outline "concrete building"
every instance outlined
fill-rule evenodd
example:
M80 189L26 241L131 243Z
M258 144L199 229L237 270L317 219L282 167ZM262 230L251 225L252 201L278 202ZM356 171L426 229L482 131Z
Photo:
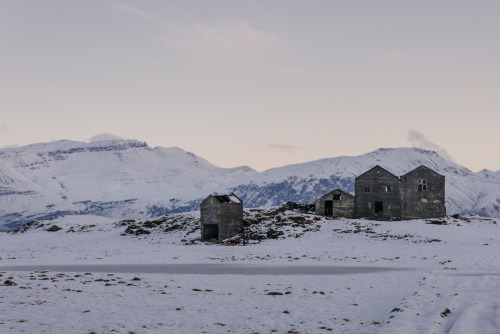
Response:
M315 201L315 214L336 218L341 217L350 218L354 218L354 197L350 194L339 189L336 189L331 192L323 196L319 199Z
M242 231L244 225L243 216L243 204L242 200L232 193L228 195L210 195L201 203L200 208L201 234L201 240L217 240L221 241L225 239L233 237Z
M427 167L422 165L409 172L401 177L401 219L429 218L442 217L446 216L445 199L445 176L442 175Z
M354 209L355 217L360 218L366 218L389 219L393 218L400 219L401 215L400 179L396 176L378 165L359 176L355 180L355 202Z
M354 217L358 218L379 219L410 219L442 217L446 215L445 200L445 177L429 168L422 165L402 176L398 177L381 167L377 165L355 179Z

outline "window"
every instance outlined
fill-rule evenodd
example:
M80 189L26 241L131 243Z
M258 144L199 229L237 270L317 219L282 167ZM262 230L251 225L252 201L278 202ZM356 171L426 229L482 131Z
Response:
M418 191L427 191L427 180L423 179L419 179L418 182Z
M385 185L385 190L386 192L390 192L391 190L391 186L389 185Z
M365 187L365 192L370 192L370 187L368 186Z
M339 201L340 199L341 201L341 195L339 194L333 194L333 200Z

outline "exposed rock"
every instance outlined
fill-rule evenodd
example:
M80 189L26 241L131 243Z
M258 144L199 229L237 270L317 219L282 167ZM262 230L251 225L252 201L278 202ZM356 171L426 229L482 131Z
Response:
M50 228L46 229L49 232L56 232L62 229L62 228L56 225L52 225Z

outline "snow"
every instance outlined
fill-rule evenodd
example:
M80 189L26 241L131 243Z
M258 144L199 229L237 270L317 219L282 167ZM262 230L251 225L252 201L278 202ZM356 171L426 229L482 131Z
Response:
M204 198L213 193L233 193L244 201L245 207L275 206L287 201L310 203L336 188L349 192L353 191L354 179L377 164L397 175L402 175L421 165L425 165L446 176L446 205L448 213L473 214L495 217L500 216L500 180L499 173L484 170L478 173L473 173L464 167L443 159L435 152L413 148L381 149L359 156L330 158L272 169L259 173L248 167L225 168L217 167L201 157L177 147L163 148L159 147L149 148L146 143L130 140L118 140L89 143L61 141L0 150L0 225L15 226L32 220L72 214L91 214L118 219L131 217L136 218L152 218L168 213L195 210Z
M232 195L228 195L228 196L233 203L241 203L241 200L236 197L237 196Z
M257 172L248 167L226 168L217 167L199 156L176 147L166 148L150 148L144 143L133 141L107 141L92 143L65 141L52 142L54 143L35 144L23 147L0 150L0 196L0 224L16 220L19 215L24 222L43 216L66 214L85 214L97 212L104 216L116 218L127 217L151 217L157 214L156 210L173 210L190 202L207 196L217 188L223 188L230 182Z
M265 235L270 229L283 232L276 239L250 240L249 244L232 246L199 242L198 213L167 216L157 223L144 221L129 222L94 216L68 216L33 224L22 233L0 233L0 332L87 333L338 333L498 333L500 329L500 240L498 219L476 217L384 222L353 219L334 220L303 213L272 208L246 211L245 218L253 223L249 236ZM408 269L403 270L341 275L227 275L127 273L96 273L16 271L5 268L12 265L89 264L240 264L261 266L274 265L369 266ZM134 234L149 225L149 234ZM46 230L55 225L62 229L52 232Z
M344 156L319 160L275 168L250 176L234 185L237 191L244 192L245 197L238 193L246 203L258 201L263 195L273 191L273 186L291 184L293 191L297 194L287 194L288 200L297 201L306 198L311 202L332 190L338 188L347 191L354 191L354 179L376 165L380 166L397 176L401 176L422 165L427 166L446 177L446 206L448 214L480 214L484 216L500 217L500 180L497 173L486 171L474 173L466 168L441 157L435 152L416 148L382 148L375 151L358 156ZM328 184L328 188L314 198L309 198L309 194L314 192L314 187L321 187L322 184ZM269 206L278 205L275 201L269 201ZM260 202L258 206L265 206L264 202Z

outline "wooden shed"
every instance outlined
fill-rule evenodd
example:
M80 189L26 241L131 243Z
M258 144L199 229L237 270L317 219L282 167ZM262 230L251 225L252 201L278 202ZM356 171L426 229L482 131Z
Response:
M217 240L221 241L225 239L233 237L242 231L244 225L243 216L243 204L242 200L232 193L227 195L210 195L201 203L200 208L201 234L201 240Z
M352 218L354 217L354 197L350 194L339 189L336 189L331 192L323 196L315 201L315 213L319 215L337 218L339 217Z

